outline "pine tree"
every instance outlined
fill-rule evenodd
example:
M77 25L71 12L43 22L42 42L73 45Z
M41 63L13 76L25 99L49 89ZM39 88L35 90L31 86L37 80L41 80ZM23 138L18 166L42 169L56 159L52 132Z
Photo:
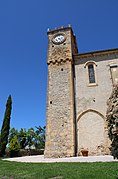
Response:
M5 154L6 144L7 146L9 133L10 125L10 120L12 105L12 101L11 94L8 98L6 105L6 108L3 121L1 132L0 143L0 156L4 156Z
M115 85L114 85L112 93L107 103L108 107L107 111L107 115L106 115L108 123L108 134L111 141L111 152L115 160L116 157L118 160L118 84L117 84Z
M18 153L20 149L20 143L18 141L17 136L14 136L11 140L9 146L10 156L13 157L17 157L18 155Z

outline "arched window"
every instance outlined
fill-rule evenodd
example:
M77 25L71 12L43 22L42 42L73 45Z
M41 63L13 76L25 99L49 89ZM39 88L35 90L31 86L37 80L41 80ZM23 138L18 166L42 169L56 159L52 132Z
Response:
M87 76L88 86L96 86L97 84L96 80L97 82L96 77L96 69L97 65L95 61L89 60L91 61L87 61L84 66L85 69L86 67Z
M93 64L89 64L88 67L88 71L89 83L95 83L95 76L94 65Z

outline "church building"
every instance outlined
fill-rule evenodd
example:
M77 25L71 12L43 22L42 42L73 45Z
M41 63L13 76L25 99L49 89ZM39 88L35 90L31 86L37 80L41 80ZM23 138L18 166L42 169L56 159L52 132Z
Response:
M118 83L118 49L112 49L106 50L96 51L85 53L79 53L77 47L76 38L74 34L71 26L53 30L48 30L48 57L47 61L48 67L48 77L47 100L47 112L46 135L46 139L44 156L47 158L53 158L64 157L77 156L82 155L81 150L87 150L89 155L105 155L110 153L109 146L110 148L110 141L108 135L107 123L106 119L107 101L112 91L113 84Z

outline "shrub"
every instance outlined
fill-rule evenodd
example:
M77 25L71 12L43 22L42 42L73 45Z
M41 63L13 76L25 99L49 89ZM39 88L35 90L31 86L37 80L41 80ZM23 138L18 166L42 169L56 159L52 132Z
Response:
M118 84L117 84L115 85L114 85L112 93L107 103L108 107L107 111L107 115L106 115L108 123L108 134L111 141L111 151L114 158L114 159L117 158L118 160Z

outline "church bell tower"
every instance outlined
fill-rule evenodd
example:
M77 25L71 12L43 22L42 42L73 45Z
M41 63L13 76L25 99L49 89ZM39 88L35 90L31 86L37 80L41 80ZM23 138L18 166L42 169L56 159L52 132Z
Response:
M77 50L76 40L72 30L71 26L67 27L53 30L48 30L48 57L47 61L48 67L48 79L47 102L47 114L46 133L46 137L45 150L44 154L45 158L51 158L75 156L76 150L76 128L75 111L74 102L75 104L74 95L74 71L73 64L74 62L73 55L79 52Z

